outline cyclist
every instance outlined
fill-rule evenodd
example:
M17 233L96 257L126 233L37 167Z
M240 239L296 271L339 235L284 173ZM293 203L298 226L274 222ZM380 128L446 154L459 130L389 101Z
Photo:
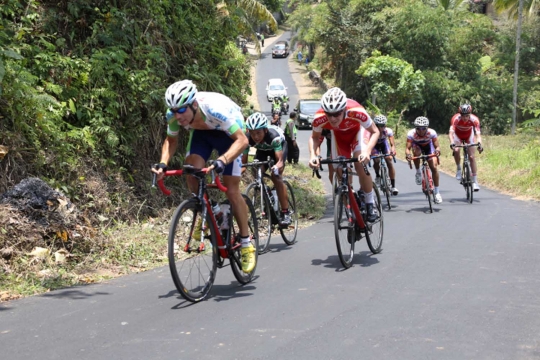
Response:
M285 138L287 142L288 151L287 158L288 163L291 164L291 163L298 164L299 158L299 148L296 141L297 135L297 129L295 125L295 120L297 115L296 112L292 112L289 119L286 122L284 132Z
M211 167L219 174L223 173L223 182L227 189L226 195L233 207L240 231L242 266L243 271L247 273L252 272L255 266L255 249L250 242L247 210L239 188L241 169L241 160L240 156L249 143L244 131L244 122L241 108L229 98L222 94L211 92L198 92L194 83L190 80L182 80L170 85L166 91L165 96L166 103L169 109L166 116L168 126L167 131L167 136L162 147L161 160L158 169L152 169L157 175L158 180L162 179L170 159L174 154L178 145L178 136L181 126L189 131L189 141L187 146L185 163L202 169L215 148L220 155ZM192 192L196 192L198 185L197 179L187 176L188 186ZM200 222L194 232L194 238L198 232L200 241Z
M280 226L289 226L291 223L291 218L288 209L288 201L286 189L282 177L286 162L287 154L287 143L282 129L273 125L269 125L267 116L261 113L257 112L249 116L245 123L248 130L247 136L249 141L249 145L257 149L255 159L261 161L266 161L269 156L275 163L271 170L271 178L274 184L282 210L280 222ZM249 151L245 151L242 158L243 163L247 163ZM265 167L262 171L266 171Z
M379 138L373 150L371 155L376 156L380 154L396 154L395 148L394 135L392 129L386 127L387 119L385 115L376 115L373 119L380 132ZM398 195L399 191L395 186L395 168L394 168L391 155L384 158L388 168L392 188L391 190L394 195ZM374 168L376 175L375 183L380 187L380 159L374 159Z
M281 125L281 116L279 111L274 111L273 110L272 115L271 125L273 125L277 127L280 127Z
M462 172L460 161L460 149L455 147L455 145L461 145L463 141L467 144L475 143L475 136L478 143L478 152L482 154L483 150L481 145L480 122L478 117L472 113L472 108L470 104L463 104L458 108L458 112L452 117L449 132L450 146L453 151L454 159L457 167L456 174L456 179L461 182ZM471 172L473 183L473 191L479 191L480 189L477 180L477 166L474 154L474 147L468 148L468 149L472 173Z
M414 123L415 129L411 129L407 134L406 153L406 158L409 162L412 159L411 148L414 156L419 156L422 154L428 155L433 154L440 155L440 149L439 142L436 131L430 128L428 118L422 116L415 118ZM434 158L429 158L428 163L432 172L434 187L435 203L442 203L442 198L439 191L439 175L436 162L435 162ZM420 159L415 159L414 163L416 170L415 180L417 185L421 185L422 181L422 176L420 168Z
M332 159L341 156L350 157L352 155L360 161L354 164L360 179L360 185L365 194L367 214L367 221L372 222L376 221L379 215L374 209L374 195L372 177L364 172L363 164L369 163L371 152L376 143L380 132L362 105L351 99L347 99L346 94L339 88L335 87L328 90L321 98L321 108L316 113L312 124L313 128L312 135L309 140L310 159L309 166L313 168L319 168L319 161L317 155L317 149L320 145L320 139L323 129L330 129L332 134L331 151ZM363 129L369 130L370 135L364 136Z

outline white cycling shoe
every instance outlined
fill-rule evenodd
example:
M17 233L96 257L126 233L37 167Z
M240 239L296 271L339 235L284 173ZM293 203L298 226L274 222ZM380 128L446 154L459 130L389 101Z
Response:
M443 202L442 197L440 194L441 193L438 193L434 195L434 202L437 204L439 204Z
M461 181L462 179L462 170L458 170L457 169L456 174L455 176L456 180Z
M417 185L421 185L422 183L422 174L420 173L416 173L415 176L415 181Z
M480 188L478 184L474 182L473 185L473 191L477 192L481 189Z

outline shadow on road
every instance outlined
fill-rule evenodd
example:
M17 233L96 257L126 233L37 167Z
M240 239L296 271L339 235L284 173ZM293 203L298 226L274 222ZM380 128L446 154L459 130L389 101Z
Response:
M86 299L93 296L104 295L111 295L111 293L105 292L87 292L77 289L70 288L70 289L56 291L51 293L47 293L40 296L45 297L59 299L66 299L79 300Z
M358 266L367 267L379 263L379 261L370 251L365 251L355 254L351 265L360 265ZM327 268L334 268L336 272L339 272L347 270L342 265L339 259L338 255L332 255L323 260L321 259L313 259L311 264L316 266L323 265Z

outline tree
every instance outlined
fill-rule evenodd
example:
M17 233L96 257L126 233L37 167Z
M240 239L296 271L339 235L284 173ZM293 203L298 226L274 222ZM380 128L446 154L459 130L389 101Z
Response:
M504 11L508 11L509 17L517 20L518 16L519 0L494 0L493 4L495 9L500 13ZM524 15L530 18L537 17L540 10L540 0L523 0Z

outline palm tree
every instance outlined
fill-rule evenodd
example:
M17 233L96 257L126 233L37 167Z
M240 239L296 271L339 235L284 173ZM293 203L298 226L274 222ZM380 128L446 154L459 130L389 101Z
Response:
M218 12L223 20L225 25L229 25L239 30L240 34L244 34L254 41L255 47L260 56L261 50L260 45L254 30L255 25L267 21L272 31L277 30L277 23L271 12L260 2L256 0L224 0L217 4Z
M445 11L454 10L464 6L468 3L468 0L431 0L430 3L433 4L437 7L442 7Z
M494 0L494 6L496 10L500 13L504 11L508 11L508 15L514 19L517 19L518 15L519 0ZM538 11L540 11L540 0L523 0L523 5L524 15L528 17L532 18L538 15Z

